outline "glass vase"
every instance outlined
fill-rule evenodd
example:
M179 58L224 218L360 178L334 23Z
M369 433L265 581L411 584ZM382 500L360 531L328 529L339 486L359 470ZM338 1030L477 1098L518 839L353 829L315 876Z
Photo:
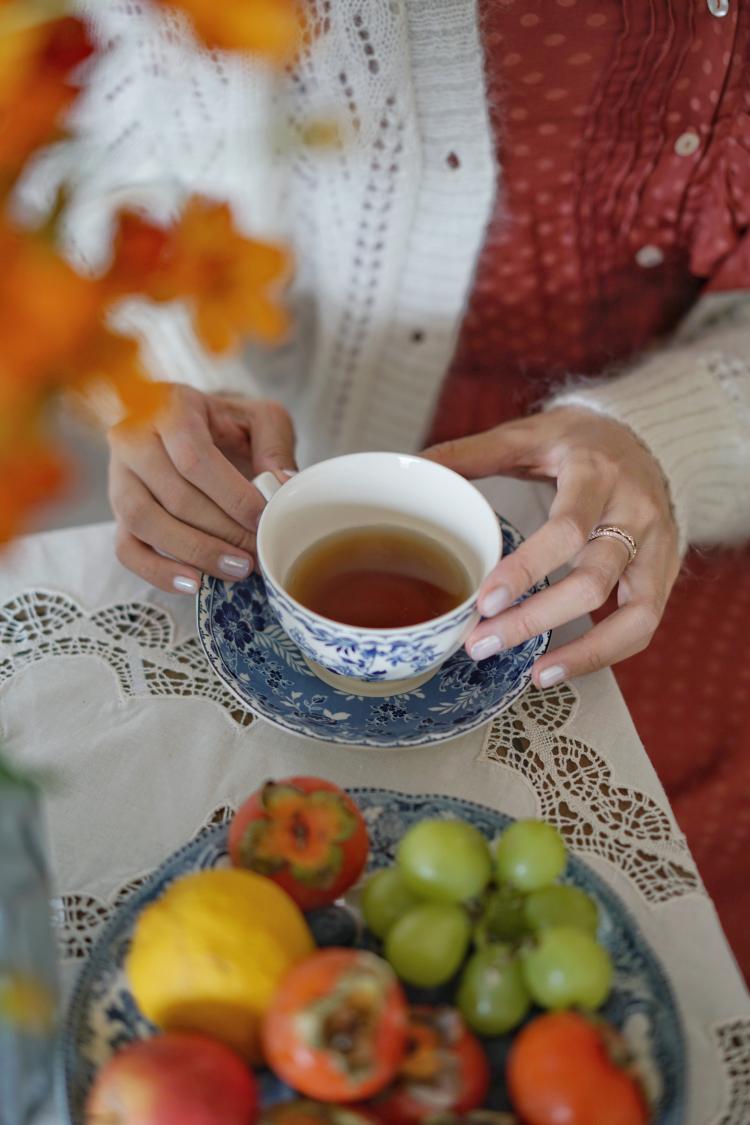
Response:
M41 806L37 786L12 772L0 759L0 1125L32 1125L50 1110L52 1094L52 1072L58 1004L57 959L50 923L50 889Z

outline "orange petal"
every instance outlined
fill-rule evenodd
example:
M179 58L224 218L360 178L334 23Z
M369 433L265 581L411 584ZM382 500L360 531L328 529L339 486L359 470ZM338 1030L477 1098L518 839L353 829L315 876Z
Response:
M11 104L31 69L44 37L44 24L30 24L11 31L4 29L0 37L0 104Z
M152 423L155 417L167 406L169 394L169 385L149 379L132 376L119 379L115 385L121 402L126 412L123 422L124 426L136 428Z
M36 24L33 28L0 36L0 68L3 72L0 81L0 164L13 175L34 150L53 139L59 131L63 114L69 109L79 92L71 71L92 53L93 47L85 23L73 16Z
M175 243L175 231L173 227L163 227L150 222L143 216L125 210L118 217L114 246L113 261L106 277L106 284L115 294L140 293L156 299L172 299L171 290L167 278L174 261Z
M243 244L238 252L239 268L244 283L251 285L265 285L275 281L282 282L291 274L292 259L291 255L283 246L251 240L243 240Z
M283 342L288 335L290 327L290 319L287 310L281 305L266 296L258 294L253 299L248 309L247 326L247 335L253 339L268 345L277 345Z
M27 450L4 456L0 453L0 543L7 542L21 532L28 523L29 518L34 509L49 501L59 494L69 475L68 468L62 457L54 450L32 447Z
M143 365L138 344L133 338L123 336L106 329L101 329L92 339L77 371L75 382L79 386L95 382L109 384L118 396L124 415L121 421L124 425L137 427L152 422L156 414L165 406L168 395L168 385L151 380Z
M39 61L39 68L46 72L52 72L69 77L71 72L93 53L95 48L86 23L77 17L65 16L50 22L47 26L47 34L42 44Z
M302 25L299 5L293 0L221 0L221 4L214 0L156 0L166 7L182 9L191 19L197 36L210 48L241 50L262 55L277 65L282 65L292 59L298 47Z
M99 283L79 276L55 253L54 248L41 237L12 238L7 232L0 232L3 267L0 277L0 352L4 366L21 378L48 376L52 370L63 366L69 356L82 347L102 315L103 291Z
M207 350L214 354L224 354L239 346L240 338L235 326L228 320L225 305L220 301L202 301L195 305L193 313L193 323L196 334Z

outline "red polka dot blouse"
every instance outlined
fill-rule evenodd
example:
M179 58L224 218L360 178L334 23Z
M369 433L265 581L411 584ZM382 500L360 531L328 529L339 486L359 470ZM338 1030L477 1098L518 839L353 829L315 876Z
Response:
M480 18L500 181L495 213L490 223L436 425L439 437L476 430L526 411L554 382L569 373L597 373L641 350L670 331L703 291L749 287L750 267L750 5L734 1L722 18L723 0L479 0Z

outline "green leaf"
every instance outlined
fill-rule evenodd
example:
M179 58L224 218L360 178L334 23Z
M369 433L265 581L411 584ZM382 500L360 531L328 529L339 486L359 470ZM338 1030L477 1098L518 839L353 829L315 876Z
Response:
M24 771L19 769L0 753L0 787L17 788L22 788L29 791L37 791L46 781L51 779L51 775L37 771Z
M325 866L306 866L298 862L290 864L289 870L293 877L302 884L309 887L324 889L332 885L340 873L343 863L343 852L341 848L332 843Z
M264 809L272 815L278 805L282 805L286 802L295 797L306 797L302 790L294 786L280 784L272 781L268 781L263 785L261 800Z
M283 869L286 861L281 857L259 854L262 850L263 843L269 827L268 822L264 820L256 820L249 825L243 834L239 850L240 856L243 866L260 874L270 876Z
M358 822L356 816L347 806L340 794L325 790L318 790L308 796L308 800L312 805L329 806L334 808L340 820L340 826L332 842L339 843L348 840L356 831Z

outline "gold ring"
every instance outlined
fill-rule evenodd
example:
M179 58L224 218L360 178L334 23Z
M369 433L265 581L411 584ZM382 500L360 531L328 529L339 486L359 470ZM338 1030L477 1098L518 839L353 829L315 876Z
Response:
M614 539L622 543L626 548L629 554L628 565L632 563L637 554L637 546L633 537L627 532L621 528L613 525L599 525L592 530L588 537L589 542L601 537L606 537Z

